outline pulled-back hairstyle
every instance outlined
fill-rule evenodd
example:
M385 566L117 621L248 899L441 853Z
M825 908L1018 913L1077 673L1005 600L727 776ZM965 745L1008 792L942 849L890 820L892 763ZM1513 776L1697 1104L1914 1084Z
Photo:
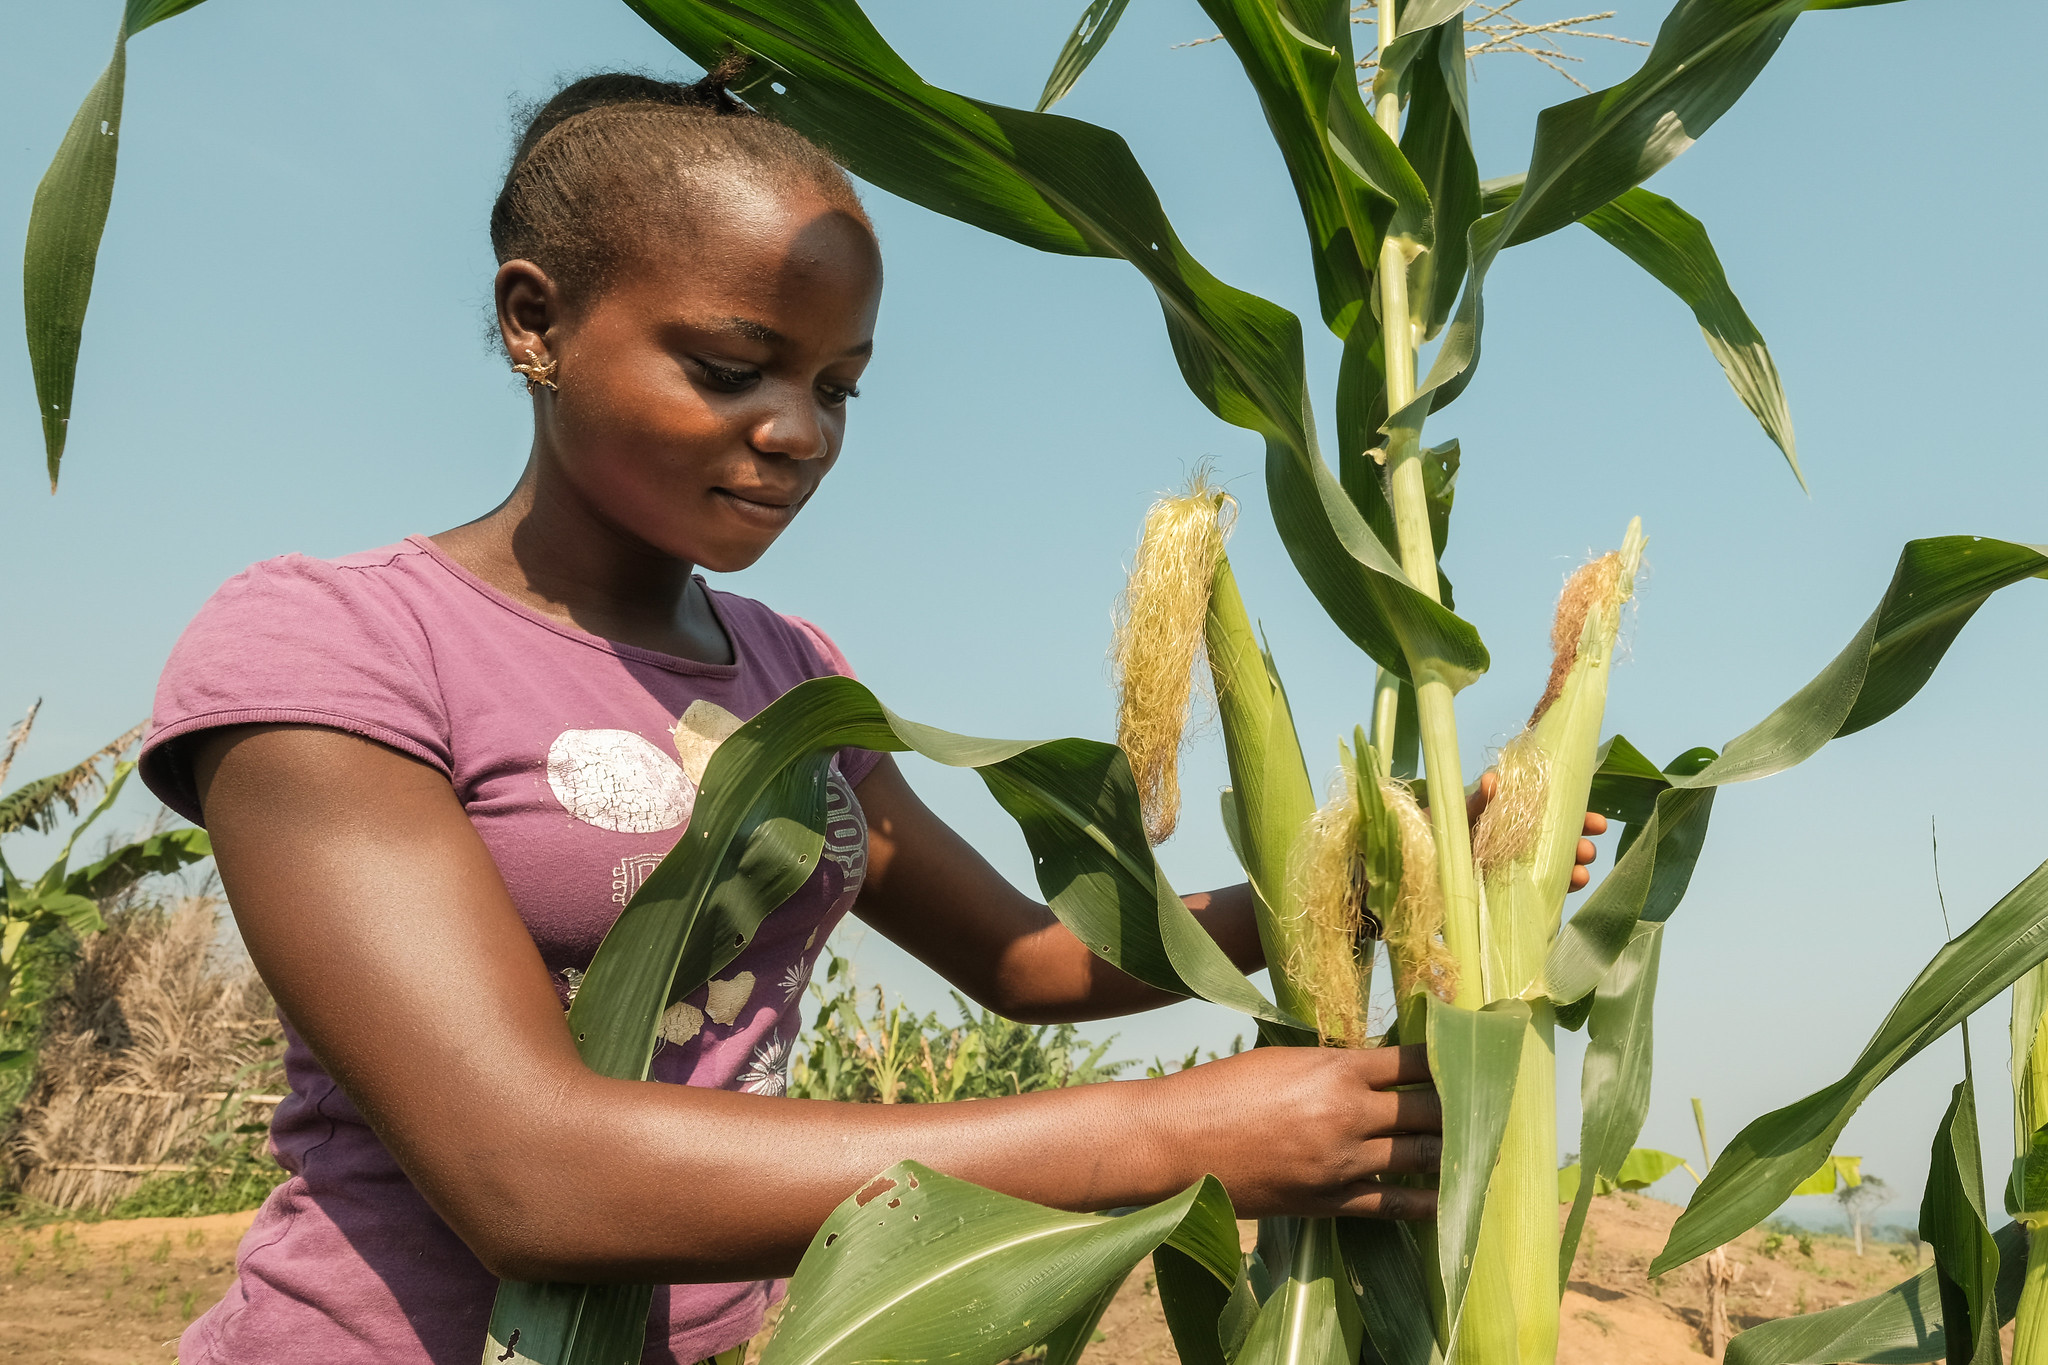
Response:
M520 137L489 221L497 262L525 259L542 268L572 300L586 299L609 284L621 263L663 236L686 228L706 212L715 212L734 180L779 191L807 189L866 224L869 220L847 175L828 155L798 132L747 107L726 88L746 71L744 57L725 59L700 81L684 85L621 72L576 79L535 110Z

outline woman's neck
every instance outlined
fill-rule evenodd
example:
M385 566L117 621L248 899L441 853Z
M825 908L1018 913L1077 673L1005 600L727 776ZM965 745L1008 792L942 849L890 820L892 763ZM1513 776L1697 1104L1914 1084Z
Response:
M487 584L526 606L599 637L705 663L728 664L734 660L732 645L693 576L694 565L653 548L600 515L568 482L536 458L505 501L479 519L430 537L444 553Z

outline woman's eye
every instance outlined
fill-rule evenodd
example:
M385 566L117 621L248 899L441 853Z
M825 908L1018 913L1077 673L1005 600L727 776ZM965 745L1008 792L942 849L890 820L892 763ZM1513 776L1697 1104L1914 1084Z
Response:
M720 388L730 391L739 391L760 378L759 370L726 366L700 358L695 362L703 372L708 382Z
M819 391L824 402L829 406L843 406L846 401L859 396L859 388L853 385L843 385L825 384L820 386Z

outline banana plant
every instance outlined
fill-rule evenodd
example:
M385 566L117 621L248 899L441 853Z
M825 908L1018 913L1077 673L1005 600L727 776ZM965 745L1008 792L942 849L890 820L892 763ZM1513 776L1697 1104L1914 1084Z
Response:
M1181 1358L1201 1362L1548 1364L1556 1355L1558 1290L1599 1180L1617 1178L1644 1124L1663 929L1684 898L1719 787L1781 772L1907 704L1987 597L2048 568L2041 548L1963 535L1909 542L1876 609L1823 671L1747 732L1659 764L1601 727L1616 625L1646 540L1636 524L1567 586L1529 727L1505 748L1493 805L1469 828L1455 699L1491 662L1440 565L1465 449L1423 431L1468 390L1480 359L1485 283L1509 249L1580 222L1672 291L1693 314L1733 389L1799 478L1790 411L1770 352L1731 288L1701 221L1642 183L1709 132L1804 15L1883 0L1678 0L1634 75L1539 115L1525 173L1481 184L1471 141L1461 0L1390 0L1377 6L1372 85L1358 88L1350 6L1340 0L1201 0L1255 90L1300 204L1322 323L1338 338L1333 466L1316 426L1299 318L1214 276L1188 251L1126 143L1112 131L1047 111L1109 39L1122 4L1094 0L1075 29L1035 110L1012 109L927 84L848 0L627 0L654 29L704 65L736 51L750 60L735 93L830 148L857 174L887 191L1043 252L1125 259L1154 287L1183 378L1212 413L1264 440L1267 499L1291 563L1339 630L1379 666L1327 797L1318 805L1275 655L1253 630L1222 544L1228 501L1201 487L1168 502L1161 559L1187 570L1163 631L1133 630L1174 674L1207 660L1232 778L1224 818L1255 891L1272 997L1240 975L1179 905L1147 845L1173 822L1160 756L1178 749L1178 720L1120 727L1126 750L1074 739L1035 745L969 740L900 720L844 679L804 684L721 746L687 836L626 909L593 963L569 1020L588 1064L612 1076L643 1076L661 1009L728 961L816 858L825 752L843 744L914 751L976 771L1024 829L1053 911L1102 956L1144 981L1251 1015L1267 1045L1368 1046L1371 971L1384 938L1398 1007L1391 1032L1427 1044L1446 1115L1436 1226L1271 1220L1249 1262L1224 1243L1218 1192L1206 1184L1119 1220L1030 1209L909 1166L886 1173L836 1213L798 1270L770 1362L886 1357L995 1362L1036 1339L1071 1360L1116 1281L1149 1252ZM1728 1242L1821 1170L1847 1117L1874 1085L2048 956L2048 867L1938 954L1843 1082L1741 1135L1716 1162L1659 1264L1666 1268ZM645 1286L504 1285L491 1323L492 1359L597 1362L637 1349L649 1295ZM1582 1179L1561 1233L1556 1218L1555 1029L1584 1029ZM1625 824L1615 868L1568 920L1562 912L1581 812L1591 807ZM1978 1327L1989 1299L1981 1246L1956 1252L1932 1292ZM946 1209L932 1220L874 1214L876 1191ZM69 259L91 259L89 223L61 240ZM63 365L76 363L76 334L46 344ZM1152 620L1134 583L1127 619Z
M119 846L77 870L70 865L80 837L112 807L133 770L133 762L116 761L109 776L101 768L130 749L142 733L138 726L66 770L27 782L0 797L0 836L57 830L65 814L78 815L83 797L100 787L100 799L73 825L55 860L33 878L20 878L0 852L0 1029L10 1020L14 981L23 948L62 930L82 936L104 928L99 906L146 875L172 872L211 855L206 832L190 828L163 831ZM0 782L32 728L39 702L10 734L5 750L0 752ZM33 1060L32 1048L0 1049L0 1070L26 1066Z

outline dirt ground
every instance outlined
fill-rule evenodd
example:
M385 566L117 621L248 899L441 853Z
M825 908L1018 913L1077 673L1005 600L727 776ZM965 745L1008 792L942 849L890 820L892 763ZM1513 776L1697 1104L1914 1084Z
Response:
M35 1230L0 1228L0 1360L29 1365L165 1365L176 1359L175 1340L186 1324L218 1299L232 1279L235 1247L253 1215L244 1213L186 1219L166 1218L55 1223Z
M0 1226L0 1360L12 1365L170 1365L182 1327L216 1300L230 1282L236 1245L252 1214L198 1218L56 1223L33 1230ZM1596 1199L1563 1307L1559 1365L1698 1365L1704 1355L1697 1336L1704 1297L1696 1269L1687 1267L1653 1284L1644 1272L1680 1210L1676 1206L1631 1194ZM1843 1237L1812 1236L1804 1254L1795 1238L1771 1246L1763 1232L1750 1232L1729 1250L1739 1269L1729 1306L1736 1330L1763 1320L1849 1303L1899 1281L1918 1264L1907 1247L1872 1243L1859 1260ZM1176 1359L1146 1263L1131 1276L1101 1323L1101 1339L1088 1354L1089 1365L1173 1365Z

